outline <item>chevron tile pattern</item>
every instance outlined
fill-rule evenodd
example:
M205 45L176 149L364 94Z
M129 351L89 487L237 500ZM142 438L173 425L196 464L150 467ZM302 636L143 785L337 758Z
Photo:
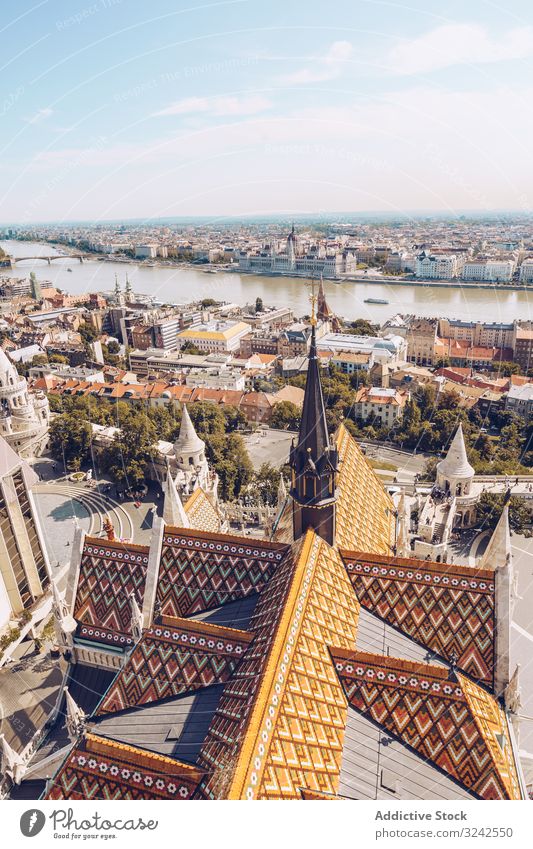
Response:
M199 765L206 769L206 777L199 786L199 797L206 799L226 799L234 779L237 762L246 738L246 731L253 707L258 697L270 654L275 642L277 626L286 604L297 565L298 554L289 549L265 589L260 595L249 628L254 634L254 640L239 666L232 680L225 688L200 753Z
M485 799L520 799L516 771L512 762L512 749L503 712L489 694L478 685L458 675L456 681L446 668L361 652L332 648L331 652L340 681L351 705L479 797ZM505 747L509 752L508 757L503 754ZM501 745L495 734L500 735Z
M82 554L73 617L82 625L97 626L107 632L107 636L101 639L94 637L97 641L116 642L115 635L131 635L131 610L130 595L135 593L139 606L142 607L148 562L148 548L127 543L111 542L97 538L86 537Z
M187 616L214 608L262 589L271 577L285 554L287 547L279 544L219 534L213 534L167 527L164 534L157 591L157 601L163 614L176 617Z
M449 661L454 660L459 667L480 682L492 687L495 652L495 589L494 572L471 567L400 558L391 558L341 551L351 581L361 605L416 641Z
M339 472L337 482L337 505L336 518L337 526L336 541L339 548L387 554L391 554L394 537L395 515L393 502L356 442L351 436L344 425L340 425L337 435L337 446L339 454Z
M71 751L56 777L47 799L126 800L159 799L186 800L191 798L203 772L197 768L170 758L152 753L88 733Z
M302 787L321 794L336 794L341 766L346 716L346 701L327 647L332 644L341 645L347 649L355 647L358 612L359 608L337 552L316 536L307 561L294 613L294 624L297 630L292 651L289 641L279 659L277 681L284 679L281 693L277 693L275 683L270 699L268 713L273 709L275 721L261 765L256 761L247 778L246 797L262 799L300 799ZM270 731L267 719L263 731Z
M162 617L162 621L145 632L126 663L111 686L98 710L97 715L108 714L190 692L218 683L226 682L231 678L253 638L251 633L190 620L167 617Z

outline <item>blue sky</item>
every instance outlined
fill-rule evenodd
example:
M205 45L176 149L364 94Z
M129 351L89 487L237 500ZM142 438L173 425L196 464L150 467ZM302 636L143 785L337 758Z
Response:
M529 212L533 205L533 175L530 151L533 126L533 10L530 2L509 0L499 2L411 0L405 3L352 0L232 0L212 3L193 0L5 0L0 28L2 39L0 113L0 218L3 222L199 215L225 215L373 210L402 211L512 208Z

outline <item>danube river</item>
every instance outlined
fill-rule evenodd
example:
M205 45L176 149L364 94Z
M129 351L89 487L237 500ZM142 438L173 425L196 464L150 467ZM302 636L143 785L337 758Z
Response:
M309 290L303 279L251 275L220 271L213 275L194 267L145 267L141 265L91 260L82 262L65 257L48 265L41 260L21 262L12 269L0 269L0 275L26 277L33 269L40 281L50 281L53 285L72 293L112 290L116 272L123 287L127 271L135 291L155 296L158 301L181 303L208 297L242 304L253 302L258 295L266 304L290 306L298 317L309 312ZM344 282L337 284L325 281L325 289L330 306L337 314L350 320L364 318L381 323L397 312L412 313L422 316L435 316L485 321L510 322L516 319L533 319L533 292L506 291L504 286L496 286L490 289L427 287L401 285L389 283ZM11 256L51 255L60 252L45 244L4 240L0 245ZM365 298L377 298L389 301L386 305L365 304Z

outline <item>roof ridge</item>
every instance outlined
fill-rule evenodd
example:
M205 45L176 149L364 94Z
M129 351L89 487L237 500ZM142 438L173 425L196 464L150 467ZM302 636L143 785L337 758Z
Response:
M160 624L164 626L173 627L179 627L186 630L192 630L201 631L214 636L220 636L227 635L235 638L238 637L244 640L252 641L255 635L253 632L219 625L192 618L176 617L166 615L162 615ZM146 633L148 633L158 627L158 623L154 623Z

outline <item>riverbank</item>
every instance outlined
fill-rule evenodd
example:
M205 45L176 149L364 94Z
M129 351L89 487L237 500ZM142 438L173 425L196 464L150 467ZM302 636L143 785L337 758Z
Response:
M50 284L73 294L113 290L116 275L122 288L127 276L134 291L148 294L161 303L185 303L210 298L251 305L259 296L265 304L289 307L296 317L309 314L309 278L277 276L239 272L238 268L169 261L161 258L149 261L149 266L129 258L125 263L107 256L103 262L91 253L80 263L64 255L48 265L43 259L21 262L12 269L2 268L3 276L19 278L28 276L32 270L42 285ZM324 285L329 305L334 312L350 321L361 317L379 325L398 313L429 317L459 318L463 320L511 323L515 320L533 320L533 296L529 289L516 286L448 283L441 281L420 281L378 276L374 274L356 275L352 280L334 281L325 278ZM26 255L44 256L59 252L49 244L3 240L0 244L7 254L22 257ZM367 299L379 299L387 303L366 303Z
M324 282L339 285L347 283L379 284L383 286L399 286L450 289L462 289L501 291L514 291L533 292L533 284L527 286L519 283L493 283L485 281L479 283L456 280L424 280L417 278L401 278L393 276L381 276L359 275L357 276L347 276L340 278L324 278ZM244 271L237 268L229 268L228 271L256 277L300 279L308 282L311 277L304 275L286 275L281 272L258 272Z

